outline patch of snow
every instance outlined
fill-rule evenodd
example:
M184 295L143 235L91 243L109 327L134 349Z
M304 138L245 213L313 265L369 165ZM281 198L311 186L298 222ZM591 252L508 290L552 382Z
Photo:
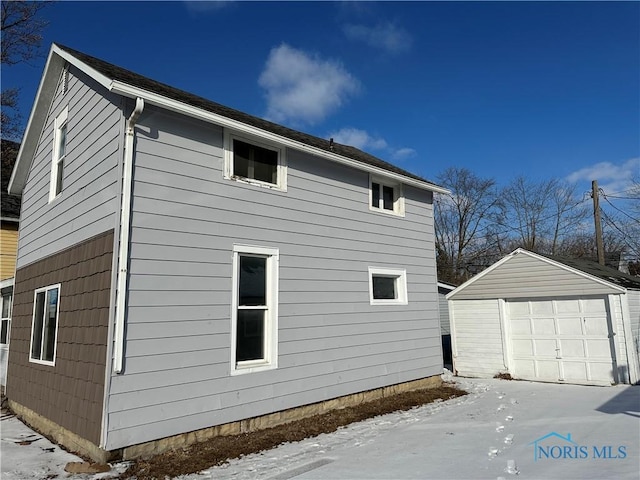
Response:
M637 479L640 460L640 387L619 386L607 387L592 387L487 379L466 379L451 377L459 387L471 393L466 396L421 406L405 412L397 412L356 423L331 433L293 443L285 443L274 449L232 460L227 464L195 474L182 476L180 480L250 480L261 478L308 480L318 479L460 479L520 477L528 478L597 479L604 478ZM67 478L64 468L67 462L80 460L31 431L15 418L2 418L0 425L2 432L2 480ZM625 446L625 456L616 458L544 458L534 458L534 442L553 432L566 436L569 432L573 441L590 449L601 446ZM108 474L74 475L72 479L85 480L103 479L123 471L127 464L120 463Z

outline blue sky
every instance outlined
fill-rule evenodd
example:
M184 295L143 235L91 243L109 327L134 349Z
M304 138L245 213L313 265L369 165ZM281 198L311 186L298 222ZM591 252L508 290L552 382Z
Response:
M534 179L562 178L577 182L585 192L595 178L609 195L625 191L632 175L640 178L640 2L216 2L57 2L43 9L43 17L50 21L43 38L46 49L54 41L218 102L312 134L354 145L431 180L448 166L466 167L483 177L493 177L502 185L519 174ZM2 69L3 88L21 85L21 110L26 123L44 64L44 59Z

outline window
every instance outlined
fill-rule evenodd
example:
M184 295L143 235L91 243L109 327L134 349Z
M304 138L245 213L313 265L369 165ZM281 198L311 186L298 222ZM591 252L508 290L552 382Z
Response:
M391 304L404 305L408 303L406 283L406 270L402 269L393 269L369 267L369 278L370 300L371 305L387 305Z
M58 196L62 192L63 188L64 169L67 146L67 129L68 107L56 118L54 126L55 128L54 137L53 154L51 174L49 202L50 202Z
M286 171L284 159L284 148L279 147L238 137L227 133L225 137L225 178L236 180L265 187L286 190Z
M54 364L59 311L59 304L60 284L42 288L35 291L33 319L32 326L30 357L31 361L50 365Z
M233 266L232 328L232 374L253 372L277 367L277 328L278 266L279 258L277 249L270 248L234 245Z
M401 184L392 184L386 183L375 178L370 178L370 209L376 211L404 216L404 199L402 193L402 188Z
M1 304L0 334L0 345L7 345L9 342L9 337L11 316L12 302L12 293L3 293L0 300Z

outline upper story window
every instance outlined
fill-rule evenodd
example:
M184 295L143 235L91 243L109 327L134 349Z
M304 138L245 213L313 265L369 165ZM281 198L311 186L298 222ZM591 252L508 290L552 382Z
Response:
M62 192L63 188L64 170L66 154L67 152L68 106L56 118L54 124L54 138L51 173L49 202L53 200Z
M260 186L282 190L286 190L286 168L284 155L285 149L274 145L245 138L226 133L225 138L225 178L236 180Z
M54 366L56 347L56 340L58 327L60 284L38 289L35 291L31 338L30 361Z
M402 216L404 216L404 199L401 184L394 184L374 177L370 177L370 210Z

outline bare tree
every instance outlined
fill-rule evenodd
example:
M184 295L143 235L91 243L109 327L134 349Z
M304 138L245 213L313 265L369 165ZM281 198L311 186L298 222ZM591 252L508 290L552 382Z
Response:
M440 184L452 191L450 195L437 195L434 200L435 210L436 249L438 260L439 279L455 283L465 280L470 276L470 268L478 254L485 252L483 242L485 230L490 224L496 209L497 193L494 180L479 177L467 169L451 167L442 172L437 178Z
M10 66L22 62L28 61L41 55L42 30L49 23L39 17L40 11L51 2L41 2L17 0L1 1L1 61L2 65ZM17 88L3 89L1 96L1 121L0 126L3 138L12 139L18 139L21 133L21 124L17 101L19 92Z
M505 229L506 238L501 241L511 249L515 246L524 248L531 251L554 254L562 253L560 248L565 238L580 233L581 226L585 225L589 212L584 198L576 196L576 187L555 179L544 181L534 181L521 176L516 178L502 190L500 197L500 206L501 210L500 223Z

